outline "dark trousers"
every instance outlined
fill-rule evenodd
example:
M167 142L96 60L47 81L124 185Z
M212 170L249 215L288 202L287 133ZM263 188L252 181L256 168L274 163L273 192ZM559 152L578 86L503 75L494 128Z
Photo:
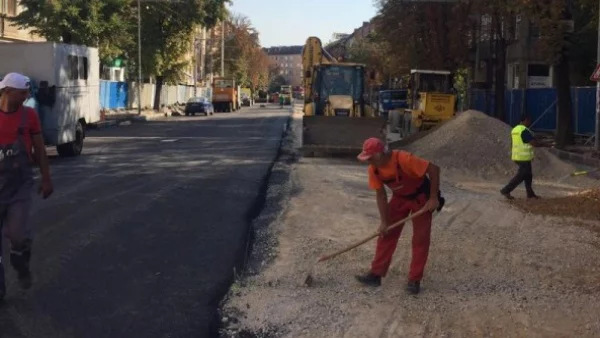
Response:
M518 186L523 182L525 183L526 192L528 197L536 196L532 188L533 175L532 168L532 164L530 160L525 162L515 162L518 166L518 171L508 184L502 189L502 193L509 194Z

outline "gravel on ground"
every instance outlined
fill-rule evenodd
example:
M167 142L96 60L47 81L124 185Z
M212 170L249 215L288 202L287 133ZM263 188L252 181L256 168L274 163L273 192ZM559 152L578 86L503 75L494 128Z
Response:
M600 232L595 231L600 222L526 213L516 204L527 205L525 199L509 204L497 193L515 169L507 158L506 130L479 130L486 121L475 113L467 113L448 123L449 128L466 118L466 128L457 128L456 134L469 130L487 137L488 142L450 133L433 137L441 128L408 147L442 166L442 190L448 202L444 210L435 217L430 255L420 296L409 296L404 291L409 262L412 226L406 225L388 275L379 289L364 288L356 283L353 276L367 271L374 253L374 240L330 261L313 265L320 255L336 251L371 234L379 223L374 193L367 188L366 167L347 160L302 158L293 167L291 174L292 191L284 212L270 226L271 235L276 238L275 257L260 273L239 282L230 292L223 310L237 319L229 326L228 336L303 337L594 337L600 336L600 265ZM537 156L549 167L541 168L537 181L538 191L547 196L564 196L575 193L592 181L569 180L558 183L556 178L569 172L572 166L546 154ZM302 283L314 265L314 285L307 287ZM551 198L542 200L534 203L551 203Z

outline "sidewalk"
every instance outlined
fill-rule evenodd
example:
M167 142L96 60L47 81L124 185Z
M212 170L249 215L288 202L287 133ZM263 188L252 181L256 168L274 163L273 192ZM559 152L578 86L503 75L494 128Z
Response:
M313 273L314 283L310 288L303 285L304 278L318 257L335 251L363 238L375 231L379 221L373 192L367 189L366 167L353 162L336 159L301 158L292 169L292 190L297 192L290 197L284 214L270 226L276 245L272 249L276 258L258 274L233 286L224 308L229 317L235 316L226 330L233 336L240 331L290 337L461 337L597 337L600 333L597 315L600 311L600 269L597 264L600 222L564 219L522 213L499 197L498 191L504 182L488 180L467 180L444 170L442 190L448 202L447 207L434 220L431 251L421 294L416 297L405 294L404 290L410 257L411 226L407 225L401 238L388 276L380 289L368 289L357 284L353 276L367 271L374 252L374 241L327 262L320 263ZM577 187L551 182L539 182L538 192L545 196L576 192Z
M164 108L159 112L147 109L143 110L140 115L137 109L110 110L104 112L101 121L100 121L89 126L94 129L99 129L119 125L128 121L152 121L162 119L171 116L181 116L183 109L178 107L174 107L172 108Z

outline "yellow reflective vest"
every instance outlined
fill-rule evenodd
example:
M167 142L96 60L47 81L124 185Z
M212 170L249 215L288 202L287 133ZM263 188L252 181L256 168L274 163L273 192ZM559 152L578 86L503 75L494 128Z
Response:
M533 148L530 144L524 143L521 136L524 131L529 129L521 124L520 124L513 128L511 133L512 143L512 157L511 157L513 161L532 161L534 157L534 153Z

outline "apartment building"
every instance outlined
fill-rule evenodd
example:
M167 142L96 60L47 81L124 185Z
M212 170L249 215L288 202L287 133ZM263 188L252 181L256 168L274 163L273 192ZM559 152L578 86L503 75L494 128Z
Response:
M31 33L30 30L20 29L12 24L11 18L19 14L23 9L18 0L0 0L0 42L32 41L44 41L44 39Z
M302 54L303 46L299 45L295 46L280 46L268 48L265 48L266 53L268 54L270 67L278 67L280 75L286 78L288 83L293 86L301 86L302 84L303 73Z

